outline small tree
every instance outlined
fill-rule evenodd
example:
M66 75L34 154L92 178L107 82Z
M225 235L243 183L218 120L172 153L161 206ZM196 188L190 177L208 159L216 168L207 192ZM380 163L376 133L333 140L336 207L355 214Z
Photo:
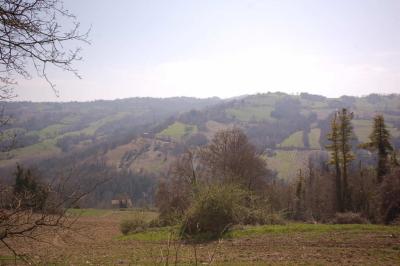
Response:
M249 141L245 133L241 130L237 128L233 128L217 132L211 142L200 151L199 159L201 163L213 179L220 179L221 182L226 183L235 183L243 185L249 189L254 190L261 188L265 179L270 173L266 167L265 161L260 157L255 148Z

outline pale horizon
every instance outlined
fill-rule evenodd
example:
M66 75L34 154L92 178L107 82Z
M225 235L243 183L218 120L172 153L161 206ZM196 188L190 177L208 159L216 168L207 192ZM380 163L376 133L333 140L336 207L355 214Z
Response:
M29 80L20 80L16 92L19 96L16 101L86 101L119 99L135 97L151 97L162 98L183 96L200 98L217 97L225 99L245 95L278 91L290 94L304 92L335 98L345 95L362 96L372 93L387 94L400 92L400 36L398 32L400 25L400 1L363 1L359 0L330 2L322 1L192 1L121 1L112 6L109 1L83 1L69 1L64 4L80 20L83 30L91 27L91 45L82 45L83 61L76 64L82 79L75 78L71 73L49 70L49 76L60 93L59 98L44 80L34 77Z

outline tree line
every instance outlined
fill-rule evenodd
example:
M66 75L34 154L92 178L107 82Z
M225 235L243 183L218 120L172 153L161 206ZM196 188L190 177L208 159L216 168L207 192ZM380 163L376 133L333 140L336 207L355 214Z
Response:
M353 138L354 134L351 122L354 114L345 108L343 108L334 114L330 126L330 131L327 137L328 141L326 148L330 154L330 158L325 167L315 167L315 160L310 159L308 169L299 172L296 187L296 206L295 217L299 219L307 219L328 217L334 213L355 212L372 221L390 223L398 216L399 210L398 196L388 200L399 188L397 184L399 177L398 162L396 156L396 152L391 143L391 136L384 119L383 115L377 114L373 119L373 126L367 142L354 146ZM355 150L367 150L367 155L357 159ZM317 210L323 206L325 214L321 214L321 210ZM365 161L373 161L372 165Z

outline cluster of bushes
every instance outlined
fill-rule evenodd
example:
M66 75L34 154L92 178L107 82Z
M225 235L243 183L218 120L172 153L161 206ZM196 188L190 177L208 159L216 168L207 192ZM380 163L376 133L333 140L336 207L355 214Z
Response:
M159 219L152 224L161 226L172 225L178 226L182 237L218 238L233 226L240 224L247 225L279 223L283 223L283 219L279 217L272 206L272 195L268 193L273 182L273 174L268 169L253 145L249 143L247 137L241 130L235 128L218 132L209 144L194 152L189 151L179 158L172 167L170 179L159 184L155 201L160 213Z
M250 224L254 225L259 224L282 224L283 220L277 215L270 212L268 202L262 199L258 198L256 199L266 204L262 205L254 201L254 193L242 187L235 184L220 184L201 188L197 194L193 202L185 214L180 224L181 235L186 236L196 236L200 235L206 238L217 238L230 229L233 225L244 224Z
M249 143L246 136L241 130L236 128L218 132L212 141L207 145L194 152L189 151L179 158L171 168L169 179L160 183L156 192L155 202L160 214L157 219L145 225L142 221L134 220L121 224L122 233L135 232L147 227L164 226L176 226L181 237L191 239L209 239L218 238L235 225L282 224L283 221L272 206L273 197L269 192L273 191L272 185L277 186L273 179L273 174L267 169L264 161L260 157L254 146Z
M123 220L120 225L120 231L125 235L127 235L129 233L136 233L141 232L145 230L149 227L149 224L143 217L139 216L131 219Z

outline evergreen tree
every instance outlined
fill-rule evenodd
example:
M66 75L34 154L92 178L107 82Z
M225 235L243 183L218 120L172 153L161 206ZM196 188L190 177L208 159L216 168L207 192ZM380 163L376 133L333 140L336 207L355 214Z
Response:
M390 133L385 124L383 115L375 115L374 120L373 129L369 137L369 142L362 144L361 147L369 149L377 152L377 160L378 160L376 168L377 181L380 183L383 181L383 177L389 172L389 156L392 151L393 153L393 148L390 142Z
M336 112L331 122L331 131L328 135L327 138L331 143L325 147L329 150L330 150L331 156L329 163L335 167L335 172L336 180L335 178L336 198L336 207L338 211L343 211L342 190L341 174L339 158L339 132L338 115Z
M339 127L339 135L338 139L339 143L340 157L341 170L342 178L342 195L343 207L344 211L350 210L351 204L351 197L349 188L348 171L348 167L351 161L355 159L354 155L352 152L351 140L353 137L353 128L351 122L353 118L353 112L349 113L346 108L342 108L338 113Z

